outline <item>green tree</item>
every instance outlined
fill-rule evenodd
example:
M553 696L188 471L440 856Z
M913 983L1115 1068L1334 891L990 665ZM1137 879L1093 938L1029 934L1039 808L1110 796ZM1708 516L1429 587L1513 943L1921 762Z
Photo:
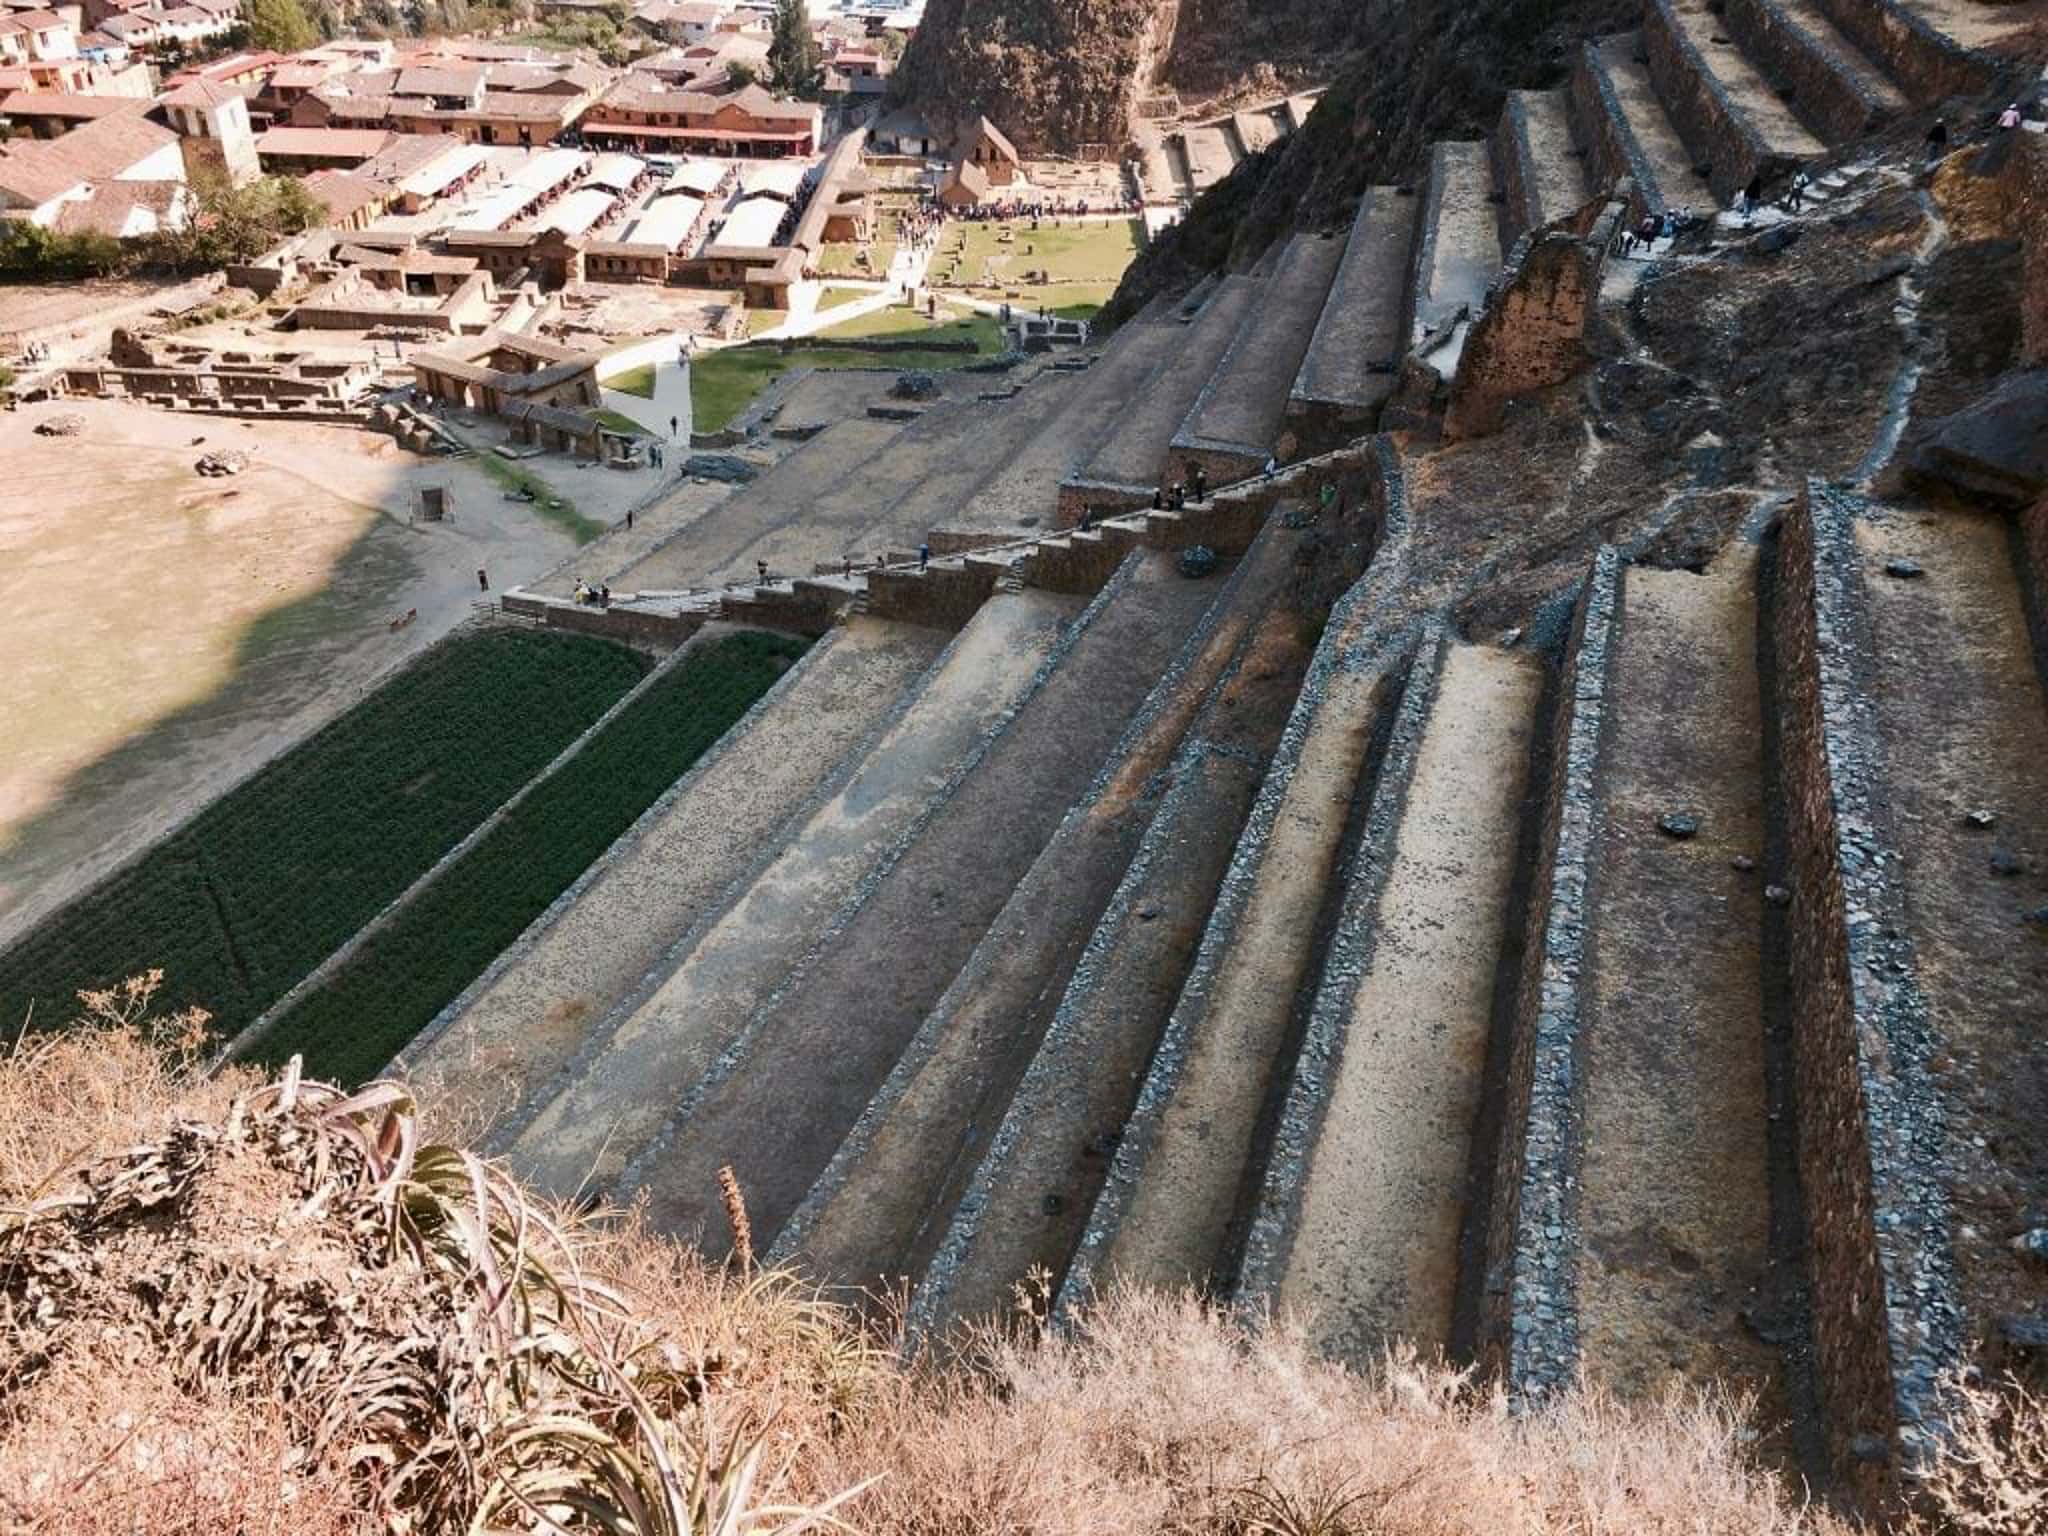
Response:
M180 270L209 270L252 260L286 238L325 222L326 209L296 178L264 177L238 188L217 172L193 179L194 207L186 227L152 237L148 251L158 263Z
M307 14L300 0L242 0L242 16L248 28L252 45L260 49L289 53L313 46L320 38L319 30Z
M743 61L735 61L727 65L726 72L727 84L735 91L741 90L758 82L759 77L755 69Z
M779 0L768 59L770 82L783 94L801 99L814 100L822 94L824 75L822 54L812 30L805 0Z

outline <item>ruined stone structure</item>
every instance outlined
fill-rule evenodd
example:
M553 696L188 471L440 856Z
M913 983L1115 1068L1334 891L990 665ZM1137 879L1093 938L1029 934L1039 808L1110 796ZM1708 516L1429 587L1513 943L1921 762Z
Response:
M124 329L115 331L107 363L64 368L61 387L72 394L135 398L166 407L230 413L290 412L357 416L375 379L375 370L366 363L329 362L290 354L260 356L181 345L172 338L139 334Z

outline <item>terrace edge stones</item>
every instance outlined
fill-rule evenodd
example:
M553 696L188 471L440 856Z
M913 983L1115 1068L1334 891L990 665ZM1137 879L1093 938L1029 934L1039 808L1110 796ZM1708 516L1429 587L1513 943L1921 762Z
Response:
M1599 835L1599 767L1618 614L1622 565L1617 548L1601 547L1579 597L1549 749L1551 760L1535 878L1528 909L1528 941L1517 991L1502 1137L1494 1183L1497 1193L1489 1217L1484 1334L1513 1398L1527 1404L1570 1384L1579 1355L1574 1255L1581 1244L1575 1205L1579 1143L1577 1051L1585 1004L1591 885Z
M1426 622L1409 665L1398 710L1384 748L1358 851L1346 876L1341 911L1331 939L1284 1108L1273 1141L1236 1281L1235 1296L1239 1304L1270 1306L1277 1298L1296 1234L1304 1185L1325 1114L1355 995L1372 963L1377 940L1377 910L1391 873L1396 841L1448 646L1443 621Z

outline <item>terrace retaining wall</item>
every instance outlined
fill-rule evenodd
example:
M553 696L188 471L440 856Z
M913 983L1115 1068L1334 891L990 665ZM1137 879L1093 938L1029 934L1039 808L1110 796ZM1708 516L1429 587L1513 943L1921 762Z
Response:
M1816 1371L1830 1451L1846 1484L1873 1505L1897 1488L1897 1473L1929 1448L1940 1375L1961 1357L1946 1198L1932 1165L1943 1135L1938 1101L1928 1072L1929 1026L1906 933L1896 851L1887 847L1872 789L1879 767L1873 702L1859 675L1869 647L1853 534L1855 499L1810 481L1803 502L1784 519L1776 556L1771 634L1780 706L1778 782L1786 828L1790 1000L1798 1148L1807 1225Z
M1998 62L1957 43L1899 0L1815 0L1844 33L1886 68L1887 72L1916 101L1934 101L1953 95L1972 95L1989 88L1999 72Z
M1800 27L1778 0L1725 0L1724 14L1734 36L1775 87L1791 87L1789 93L1797 102L1803 115L1832 143L1859 138L1875 127L1885 114L1885 104L1859 81L1830 67L1825 43Z

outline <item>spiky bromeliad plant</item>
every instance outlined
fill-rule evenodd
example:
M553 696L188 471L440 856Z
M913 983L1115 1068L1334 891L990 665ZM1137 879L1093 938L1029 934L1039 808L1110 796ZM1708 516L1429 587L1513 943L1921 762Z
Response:
M278 1081L237 1096L219 1121L179 1118L164 1136L88 1166L75 1184L55 1176L0 1208L0 1408L74 1351L118 1336L132 1359L165 1361L183 1386L273 1392L287 1405L309 1459L344 1467L387 1528L415 1532L557 1532L614 1536L722 1536L844 1527L832 1513L859 1489L814 1509L754 1504L773 1423L718 1420L714 1362L691 1362L578 1263L579 1237L490 1164L454 1147L421 1144L415 1106L403 1087L382 1081L353 1094L302 1081L295 1060Z

